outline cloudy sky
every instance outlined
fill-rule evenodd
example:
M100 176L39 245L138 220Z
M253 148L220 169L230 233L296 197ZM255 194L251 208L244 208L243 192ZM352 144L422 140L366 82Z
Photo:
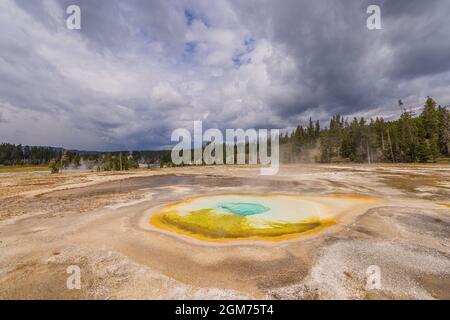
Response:
M193 120L204 120L204 128L286 128L305 123L310 116L325 124L333 114L394 118L398 116L397 100L401 99L413 108L421 105L428 94L444 105L450 104L450 1L394 0L316 0L312 1L288 0L126 0L0 0L0 141L36 145L48 145L91 150L152 149L168 147L173 128L193 128ZM67 30L65 9L73 3L81 7L81 30ZM381 8L382 30L368 30L366 26L368 4L378 4Z

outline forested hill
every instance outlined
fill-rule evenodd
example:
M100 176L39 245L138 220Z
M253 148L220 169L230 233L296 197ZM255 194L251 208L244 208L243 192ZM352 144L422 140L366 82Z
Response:
M327 129L321 129L318 122L314 123L311 119L308 127L299 126L292 132L281 137L281 143L293 145L293 154L302 154L314 149L318 150L315 161L322 162L338 162L342 161L365 162L434 162L443 157L450 157L450 114L447 107L438 106L432 98L428 97L424 105L423 111L417 116L412 112L407 110L399 100L399 107L403 110L400 119L392 121L386 121L381 117L368 120L363 118L350 120L339 115L333 116Z

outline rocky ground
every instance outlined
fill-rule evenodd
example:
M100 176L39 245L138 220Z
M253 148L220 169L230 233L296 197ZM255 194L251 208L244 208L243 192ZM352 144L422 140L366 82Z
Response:
M238 298L299 299L450 299L450 165L292 165L282 167L278 175L261 177L258 168L233 166L199 167L132 171L124 173L65 173L56 175L20 172L0 174L0 298L39 299L158 299L219 299ZM362 212L350 212L334 226L313 234L282 242L258 241L242 241L226 243L213 243L166 232L148 226L148 216L157 208L168 203L201 194L218 194L230 192L278 193L319 195L338 194L371 196L381 200L374 206ZM81 290L68 290L67 285L67 266L77 265L81 271ZM377 266L380 276L379 290L367 285L369 266Z

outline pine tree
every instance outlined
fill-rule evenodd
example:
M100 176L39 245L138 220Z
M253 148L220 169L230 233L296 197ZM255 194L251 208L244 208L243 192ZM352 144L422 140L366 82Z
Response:
M438 143L440 155L441 154L445 156L450 156L450 114L449 110L445 107L438 106Z
M434 163L439 155L439 139L438 141L439 133L439 122L438 113L436 107L436 102L430 97L428 97L425 103L424 109L420 116L425 134L425 138L427 142L430 157Z

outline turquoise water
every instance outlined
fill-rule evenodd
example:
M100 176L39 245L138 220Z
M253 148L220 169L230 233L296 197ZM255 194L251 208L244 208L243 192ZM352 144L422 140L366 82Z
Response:
M265 212L271 209L260 204L254 203L250 203L230 202L226 202L218 205L217 208L220 209L224 210L227 212L237 214L242 216L246 216L264 213Z

